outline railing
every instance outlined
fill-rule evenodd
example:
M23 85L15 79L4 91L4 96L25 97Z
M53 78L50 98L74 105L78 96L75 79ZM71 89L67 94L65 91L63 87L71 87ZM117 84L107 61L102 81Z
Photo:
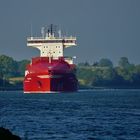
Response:
M58 57L51 57L54 59L63 59L68 60L72 60L76 57L66 56L62 56Z
M76 40L76 37L69 36L71 37L28 37L27 40L64 40L62 39L67 40Z

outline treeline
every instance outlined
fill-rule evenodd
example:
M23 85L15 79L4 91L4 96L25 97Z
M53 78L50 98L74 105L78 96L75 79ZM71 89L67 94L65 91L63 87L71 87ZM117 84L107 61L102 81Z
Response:
M14 82L12 83L10 80L10 78L15 77L23 77L25 72L26 65L31 62L28 60L16 61L11 57L4 55L0 55L0 89L4 89L7 88L5 89L9 88L10 89L14 87L17 88L17 87L21 89L22 87L22 81Z
M93 63L92 65L87 62L77 64L77 76L79 83L80 87L89 88L101 87L114 88L140 88L140 65L135 65L130 63L127 57L121 57L119 61L117 66L114 67L112 62L108 59L104 58L102 59L98 62ZM26 65L30 63L30 61L28 60L17 61L15 60L11 57L4 55L0 55L0 90L4 87L14 87L12 86L18 87L22 87L22 83L26 67ZM17 79L20 78L22 79Z
M91 65L87 62L78 64L77 73L77 75L79 80L80 86L86 87L87 86L92 88L94 87L98 87L117 88L140 88L140 65L135 65L130 63L127 57L121 57L118 63L118 66L114 67L112 62L108 59L102 59L98 62L96 62L92 65Z
M28 60L16 61L11 57L4 55L0 55L0 78L6 78L20 76L24 76L26 65L30 63L30 61Z

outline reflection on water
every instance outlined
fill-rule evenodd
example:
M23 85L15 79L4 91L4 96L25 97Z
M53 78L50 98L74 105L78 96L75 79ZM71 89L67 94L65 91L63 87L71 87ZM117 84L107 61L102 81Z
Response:
M60 140L67 139L71 140L100 139L140 139L140 126L139 128L140 121L140 90L84 90L74 93L50 94L24 94L21 92L0 92L0 125L4 127L8 128L14 133L25 139L25 137L28 137L28 140Z

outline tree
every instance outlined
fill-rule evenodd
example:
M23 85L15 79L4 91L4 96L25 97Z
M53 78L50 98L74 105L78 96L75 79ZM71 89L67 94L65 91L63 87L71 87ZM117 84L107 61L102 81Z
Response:
M83 67L82 68L80 67L78 68L77 69L77 75L78 79L83 80L86 85L89 85L91 83L92 79L92 73L93 73L91 69L87 69Z
M99 65L98 62L95 62L91 65L94 67L98 66Z
M21 60L23 61L19 61L18 64L18 71L21 76L23 76L25 73L26 66L31 62L28 60Z
M130 64L127 57L121 57L119 61L119 67L124 68L128 68Z
M116 76L116 74L113 68L108 67L106 68L102 69L104 68L96 68L96 71L95 69L94 74L92 80L92 86L109 86L113 85L113 82Z
M121 57L119 61L119 67L116 67L116 70L119 76L123 77L124 80L130 83L133 83L134 78L132 77L136 77L132 75L136 74L136 70L137 70L135 65L134 64L130 64L128 60L129 59L125 57Z
M17 74L17 62L13 60L14 59L5 55L1 55L0 58L0 72L1 74L0 75L7 77L13 76Z
M86 66L90 66L90 64L86 61L87 62L82 62L77 65L83 67Z
M106 58L102 58L99 62L99 66L102 67L111 67L112 69L113 65L112 61Z

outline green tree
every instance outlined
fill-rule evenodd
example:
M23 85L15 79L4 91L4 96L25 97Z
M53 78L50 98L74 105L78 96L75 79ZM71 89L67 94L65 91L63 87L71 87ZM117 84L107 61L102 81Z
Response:
M111 62L112 61L106 58L102 58L99 62L98 66L99 65L101 67L111 67L112 68L113 67L113 63Z
M83 67L87 66L87 67L91 65L86 61L87 62L82 63L84 62L79 63L78 66Z
M92 82L92 86L105 86L112 85L112 82L116 76L116 74L113 68L108 67L106 68L96 68L96 71L95 69L94 73L92 81L93 80Z
M92 65L93 67L97 67L99 65L98 62L94 62Z
M128 68L130 64L127 57L121 57L118 64L119 64L119 67L124 68Z
M122 77L123 77L123 79L127 82L132 83L133 81L133 76L136 72L136 68L134 64L130 64L128 60L129 59L125 57L121 57L119 61L119 67L116 67L117 74Z
M1 72L0 76L1 75L5 77L15 76L17 73L17 62L13 60L14 59L5 55L1 55L0 58L0 74Z
M20 76L24 76L26 67L30 62L29 60L21 60L23 61L19 61L18 64L18 71Z
M81 67L83 68L78 67L80 68L77 68L77 75L78 79L83 80L86 85L90 85L90 84L92 80L92 70L90 69L86 69L86 65L85 68Z

